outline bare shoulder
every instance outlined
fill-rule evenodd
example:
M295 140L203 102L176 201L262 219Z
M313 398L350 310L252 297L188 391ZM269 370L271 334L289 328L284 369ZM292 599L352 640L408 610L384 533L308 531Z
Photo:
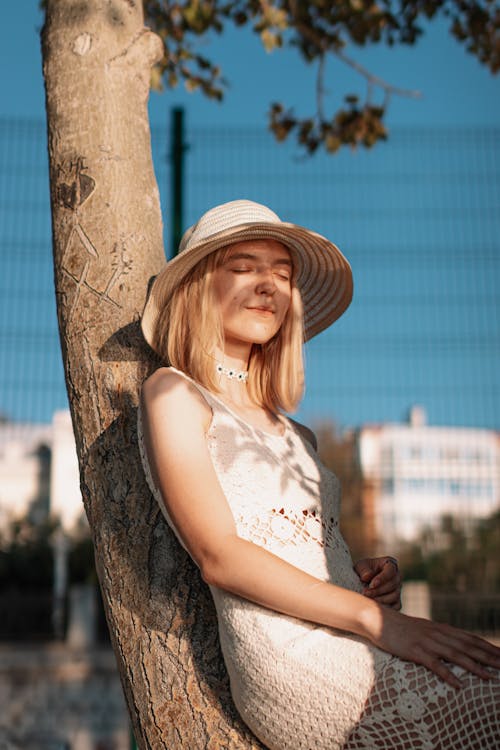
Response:
M159 412L167 418L189 420L190 418L201 419L204 427L208 428L212 414L209 405L195 385L177 372L167 367L157 369L142 385L142 403L148 415Z
M302 435L301 436L311 444L316 451L317 449L317 440L315 435L313 431L309 428L293 419L289 418L290 421L298 432Z

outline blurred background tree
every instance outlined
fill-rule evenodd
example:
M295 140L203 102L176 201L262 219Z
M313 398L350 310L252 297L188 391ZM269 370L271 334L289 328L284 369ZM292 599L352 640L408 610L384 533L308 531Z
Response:
M440 527L424 529L416 541L402 546L401 560L406 579L426 579L434 590L462 593L466 591L483 592L500 590L500 557L498 553L500 546L500 510L489 517L468 524L450 515L442 517Z
M16 519L2 529L0 540L0 608L2 615L0 622L0 639L15 640L52 640L55 636L53 617L54 613L54 560L55 538L60 529L58 522L48 517L43 521L29 514L23 518ZM81 524L67 540L67 563L68 587L77 584L92 584L97 589L97 578L95 568L93 547L88 526L83 520ZM103 621L103 614L99 611L99 621ZM62 610L67 611L67 601ZM66 621L65 614L63 628Z
M343 535L351 551L354 560L373 554L375 545L370 526L366 521L363 507L362 476L356 454L355 432L349 431L344 433L332 422L326 422L315 427L315 432L318 442L318 451L322 460L328 468L332 470L339 480L341 488L341 505L340 524Z

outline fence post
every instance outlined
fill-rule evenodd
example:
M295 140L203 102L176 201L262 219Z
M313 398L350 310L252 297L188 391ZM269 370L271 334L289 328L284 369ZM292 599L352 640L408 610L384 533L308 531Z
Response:
M184 208L183 204L184 182L184 153L186 149L186 145L184 141L184 109L180 107L172 108L171 117L171 150L170 154L171 168L171 210L170 214L171 230L171 252L173 257L177 254L183 231L183 212Z

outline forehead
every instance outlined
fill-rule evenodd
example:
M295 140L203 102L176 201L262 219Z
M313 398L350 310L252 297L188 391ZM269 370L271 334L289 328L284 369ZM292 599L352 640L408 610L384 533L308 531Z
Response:
M244 257L255 258L259 260L266 260L270 262L282 262L291 264L291 256L287 247L280 242L272 239L257 239L253 240L247 240L234 243L226 248L225 260L229 260L235 257Z

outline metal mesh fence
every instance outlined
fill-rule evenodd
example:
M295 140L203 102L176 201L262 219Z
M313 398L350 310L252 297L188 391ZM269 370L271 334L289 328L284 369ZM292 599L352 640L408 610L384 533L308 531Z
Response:
M310 227L335 240L353 265L355 288L354 303L341 320L306 346L307 391L297 417L307 423L330 422L355 427L368 423L400 422L415 402L427 409L430 424L498 430L500 420L498 370L499 345L500 219L500 129L399 130L372 151L302 159L292 144L277 145L268 133L255 129L187 128L185 162L185 227L214 204L241 197L269 204L283 219ZM48 173L45 125L39 122L0 119L0 417L18 422L49 423L55 410L67 407L57 328L53 284ZM401 497L422 510L424 496L431 505L451 498L453 513L473 518L499 503L497 436L469 430L469 441L460 448L451 432L442 445L416 445L398 438L402 472L399 478L391 457L390 493L383 478L364 495L364 512L370 518L370 492L381 493L390 513L401 513ZM494 554L495 535L485 538L486 523L474 538L484 550L484 559L474 561L478 578L466 600L445 581L439 588L455 592L433 597L434 616L486 632L498 631L499 603L495 580L479 580ZM171 183L171 146L167 129L152 128L152 148L165 221L165 245L170 245ZM465 541L458 527L427 538L428 552L446 547L462 561ZM419 475L404 474L419 451ZM360 528L358 506L352 503L353 525ZM343 482L343 499L349 501L349 483ZM416 556L410 548L413 564L422 552L420 540ZM392 458L395 443L383 448ZM403 515L411 520L413 511L409 506Z
M307 421L331 419L343 425L402 420L412 403L420 402L428 411L430 423L498 429L500 411L498 378L499 326L498 295L500 260L500 129L395 130L389 141L368 152L348 152L332 157L301 158L291 144L276 145L268 133L255 129L225 129L189 128L186 137L185 225L191 224L207 207L242 196L268 204L284 219L308 226L334 239L352 263L355 281L354 303L341 320L307 345L307 393L298 416ZM4 120L0 122L0 306L0 413L13 420L49 422L54 411L66 405L53 293L47 155L43 122ZM168 234L170 197L169 132L152 129L153 152Z

